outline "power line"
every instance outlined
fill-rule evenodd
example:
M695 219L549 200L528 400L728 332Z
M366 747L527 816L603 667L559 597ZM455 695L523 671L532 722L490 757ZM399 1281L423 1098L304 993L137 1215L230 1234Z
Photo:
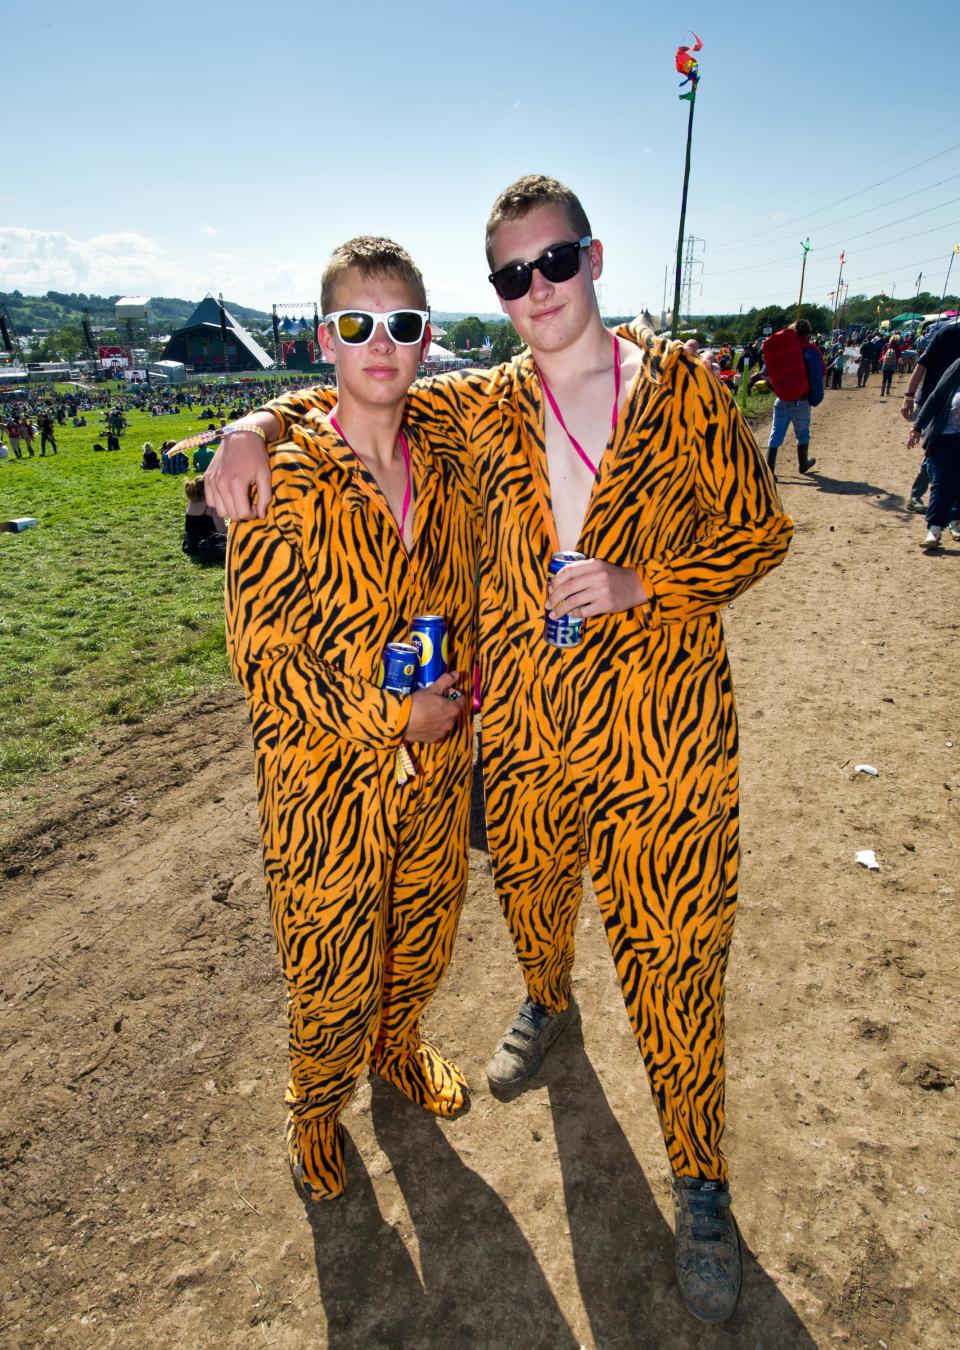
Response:
M888 201L841 218L820 224L817 229L824 230L866 214L882 211L887 207L909 198L932 190L960 178L960 174L956 174L939 181L924 188L918 189ZM717 248L734 247L746 248L759 246L755 244L749 245L718 245ZM780 238L766 242L775 244L780 242ZM793 230L789 235L785 235L784 238L793 237Z
M871 274L861 274L849 278L850 282L864 281L879 276L889 277L891 272L922 267L928 264L943 262L943 253L909 263L899 263L893 268L883 268ZM770 290L744 296L739 294L733 299L726 297L721 299L723 304L735 304L758 299L769 299ZM893 284L897 285L907 282L915 283L915 279L912 275L893 278ZM826 295L830 293L827 286L811 288L809 295ZM789 288L783 287L782 292L786 293ZM774 294L781 294L779 288ZM791 296L795 287L790 288Z
M921 161L866 187L834 201L814 211L814 216L852 199L907 174L960 147L959 142ZM789 221L780 221L765 229L713 246L718 248L731 246L739 242L756 239L761 236L784 228L788 225L800 222L807 223L811 214L807 211Z
M811 252L822 252L827 249L839 246L845 248L849 243L917 217L927 215L928 209L858 234L820 246ZM785 257L765 263L746 265L710 273L711 277L747 271L754 272L796 261L798 256L794 253ZM883 247L928 233L955 228L958 222L944 222L924 231L919 231L907 236L862 247L859 252L867 251L876 247ZM960 198L937 205L941 207L954 205ZM813 261L810 265L814 266L829 260L824 257ZM938 209L933 207L929 210Z

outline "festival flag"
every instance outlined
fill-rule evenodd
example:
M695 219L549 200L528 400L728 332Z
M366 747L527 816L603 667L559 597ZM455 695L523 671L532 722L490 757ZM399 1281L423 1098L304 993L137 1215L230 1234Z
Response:
M840 256L839 259L840 264L843 265L845 262L845 251L843 251Z
M801 241L801 246L805 256L810 250L811 246L810 241L808 236L805 240Z
M680 88L689 83L692 87L687 92L679 95L680 100L694 101L699 80L698 62L691 52L699 52L703 46L702 42L694 31L695 43L693 47L685 46L678 47L675 59L676 70L686 77L680 83Z

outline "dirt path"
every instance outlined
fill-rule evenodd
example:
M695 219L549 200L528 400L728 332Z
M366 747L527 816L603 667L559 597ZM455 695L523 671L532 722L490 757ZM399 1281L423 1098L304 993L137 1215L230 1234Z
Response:
M364 1083L349 1111L349 1195L308 1215L293 1193L281 1144L285 1040L282 994L263 901L250 754L242 704L234 693L168 712L41 785L32 804L4 824L0 902L2 1291L0 1345L153 1347L596 1347L942 1347L960 1340L958 1132L957 898L960 705L955 674L960 623L960 544L926 557L917 546L922 524L902 507L916 465L894 402L880 402L878 382L832 394L815 414L816 476L799 478L791 443L781 451L781 489L798 528L788 563L726 613L743 729L743 899L729 981L729 1152L737 1215L748 1249L740 1310L722 1332L692 1324L674 1292L668 1183L659 1131L594 908L583 907L576 976L584 1033L561 1042L534 1088L510 1106L487 1093L481 1068L521 992L518 973L494 896L478 827L471 886L453 968L430 1013L428 1029L465 1066L476 1088L471 1113L443 1127L379 1084ZM855 865L858 848L876 850L879 873ZM853 773L861 761L879 768L877 779Z

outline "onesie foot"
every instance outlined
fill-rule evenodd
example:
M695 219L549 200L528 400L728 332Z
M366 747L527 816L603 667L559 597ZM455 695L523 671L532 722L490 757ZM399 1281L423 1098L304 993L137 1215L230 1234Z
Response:
M346 1173L343 1148L343 1131L338 1119L320 1118L297 1120L291 1113L286 1123L286 1142L291 1173L295 1188L302 1199L313 1202L334 1198L342 1193L346 1184Z
M451 1118L462 1113L469 1105L469 1091L466 1079L459 1068L440 1054L430 1043L423 1040L415 1050L399 1052L386 1048L371 1058L370 1070L391 1084L416 1105L436 1115Z

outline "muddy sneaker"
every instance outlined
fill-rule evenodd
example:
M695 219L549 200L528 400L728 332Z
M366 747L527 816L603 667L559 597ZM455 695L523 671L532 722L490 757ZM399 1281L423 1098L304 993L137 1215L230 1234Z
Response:
M701 1321L715 1323L726 1321L736 1308L741 1282L741 1261L738 1229L732 1214L729 1188L726 1183L706 1182L691 1178L674 1177L673 1184L676 1235L675 1272L682 1299L690 1312Z
M926 505L919 497L911 496L908 500L907 507L909 511L919 514L926 514Z
M495 1094L508 1095L517 1090L538 1072L549 1050L561 1034L580 1015L572 996L566 1010L552 1015L544 1008L527 997L522 1002L515 1018L501 1039L485 1072L491 1089Z
M954 541L960 542L960 519L956 519L948 524L947 529Z
M920 547L925 550L932 550L940 548L942 536L942 529L938 526L930 526L924 538L921 542Z

